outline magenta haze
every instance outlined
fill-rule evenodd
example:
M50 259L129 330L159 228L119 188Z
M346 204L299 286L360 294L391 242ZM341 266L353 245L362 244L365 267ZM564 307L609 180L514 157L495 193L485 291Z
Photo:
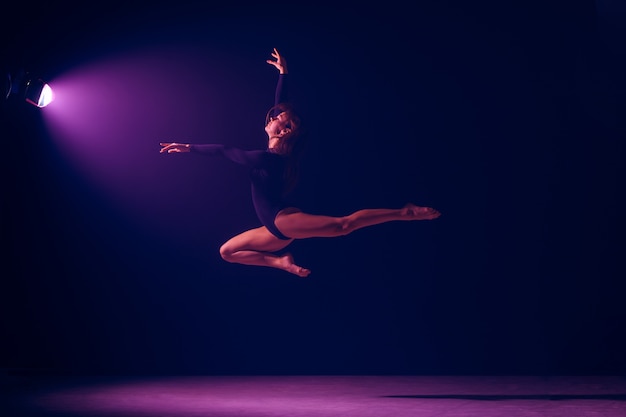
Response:
M595 415L610 417L624 416L626 405L622 399L626 383L623 378L607 376L592 377L488 376L306 376L278 376L209 376L142 378L106 381L39 393L32 398L33 407L55 413L87 417L91 416L228 417L268 416L281 417L372 417L384 416L405 417L429 417L454 415L460 417L487 416L491 417L516 416L520 417L543 416L563 417ZM555 401L551 398L560 398L568 401Z
M172 141L200 143L207 142L231 144L245 148L262 148L267 145L263 125L265 112L273 103L277 72L265 63L266 56L254 57L254 62L201 48L169 46L142 50L87 63L49 82L55 93L55 101L43 111L50 135L79 175L88 179L122 214L131 216L149 229L177 235L184 241L196 235L200 237L219 226L229 223L228 231L216 238L220 240L240 231L241 225L216 218L217 214L243 215L254 221L246 172L228 161L215 160L210 163L204 158L196 158L192 155L160 155L159 142Z

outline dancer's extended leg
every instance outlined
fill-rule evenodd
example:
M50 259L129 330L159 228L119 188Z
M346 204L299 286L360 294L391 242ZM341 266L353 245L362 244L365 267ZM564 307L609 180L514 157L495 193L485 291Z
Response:
M242 233L232 238L222 245L220 249L220 253L223 259L229 262L251 265L271 267L284 270L302 277L306 277L310 274L310 270L301 267L295 264L292 255L288 253L281 256L271 253L281 250L290 244L294 239L284 240L279 239L270 233L266 227L259 227Z
M292 238L333 237L346 235L356 230L366 227L391 221L431 220L440 216L439 212L433 208L417 206L412 204L408 204L400 209L363 209L346 216L338 217L308 214L294 209L287 209L279 213L276 218L275 223L282 233Z

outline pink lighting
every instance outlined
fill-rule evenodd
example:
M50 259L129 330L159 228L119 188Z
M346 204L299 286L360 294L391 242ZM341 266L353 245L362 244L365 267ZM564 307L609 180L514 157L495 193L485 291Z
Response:
M230 122L224 120L228 108L222 105L232 91L228 91L230 80L216 70L221 68L218 58L205 48L169 46L142 50L105 58L79 66L51 80L50 84L55 93L55 105L47 107L44 118L51 137L69 164L115 207L149 229L168 228L171 233L188 233L206 233L192 224L194 218L189 214L206 212L207 206L198 201L198 189L188 181L188 170L193 170L193 160L166 160L159 153L159 142L170 139L204 141L212 137L219 138L219 142L227 142L233 135L225 135L219 130L228 127ZM183 212L188 215L174 226L162 220L173 212ZM211 177L224 177L219 167L214 167Z
M385 416L404 417L453 415L463 417L486 415L493 416L543 416L602 415L608 417L623 416L626 409L623 399L624 381L617 377L445 376L304 376L207 376L142 379L93 384L53 391L32 398L33 405L38 409L70 416L219 417L372 417Z

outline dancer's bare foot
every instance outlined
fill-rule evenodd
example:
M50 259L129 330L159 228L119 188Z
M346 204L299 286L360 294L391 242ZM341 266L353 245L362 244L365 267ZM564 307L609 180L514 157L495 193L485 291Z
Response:
M417 206L411 203L407 203L402 209L402 214L411 220L429 220L437 218L442 214L434 208Z
M293 257L289 252L279 258L281 267L283 269L286 271L301 277L307 277L311 271L305 268L299 266L294 263Z

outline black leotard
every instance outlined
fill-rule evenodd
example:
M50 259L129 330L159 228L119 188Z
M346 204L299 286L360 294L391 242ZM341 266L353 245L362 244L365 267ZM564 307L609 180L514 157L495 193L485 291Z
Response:
M280 210L288 206L283 198L284 182L284 173L286 161L286 157L266 150L244 150L229 146L217 144L192 144L189 151L205 154L211 156L223 156L234 162L248 167L250 171L252 198L256 213L262 224L274 235L282 240L290 239L279 231L274 222L276 216ZM286 75L279 75L275 98L275 105L286 100Z

